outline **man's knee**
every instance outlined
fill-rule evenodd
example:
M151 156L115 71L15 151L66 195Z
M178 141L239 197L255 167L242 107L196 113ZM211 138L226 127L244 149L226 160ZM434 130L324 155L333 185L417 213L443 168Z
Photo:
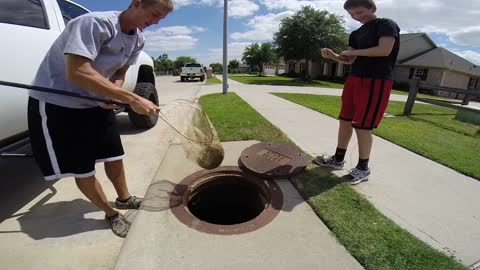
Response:
M357 135L357 137L362 138L368 138L373 136L372 130L366 129L355 128L355 131Z

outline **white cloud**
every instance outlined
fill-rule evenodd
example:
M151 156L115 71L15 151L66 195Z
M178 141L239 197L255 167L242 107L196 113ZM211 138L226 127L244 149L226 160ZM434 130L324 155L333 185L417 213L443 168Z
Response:
M253 15L255 12L259 10L259 6L254 3L253 1L247 0L231 0L228 4L228 15L234 17L244 17Z
M257 11L259 10L259 6L255 2L254 0L228 0L228 13L229 17L244 17L253 15ZM175 8L181 8L186 6L195 5L214 6L218 8L223 8L224 4L224 0L175 0L174 3Z
M460 31L456 32L453 33L449 35L451 41L458 44L469 46L479 46L480 48L480 26L478 26L474 27L466 28Z
M145 50L152 52L162 52L175 51L188 50L194 48L198 40L198 39L188 36L177 35L175 36L157 36L148 39L146 43Z
M276 14L269 14L262 16L256 16L247 23L247 27L251 30L241 33L242 32L236 32L231 34L231 38L235 40L247 40L260 41L271 40L273 39L273 35L278 29L280 23L282 19L289 16L293 14L292 10Z
M463 45L480 46L480 30L478 26L473 28L468 28L473 22L477 22L480 15L480 1L464 0L456 0L453 2L450 0L405 0L401 1L395 0L376 0L378 10L376 14L380 17L386 17L395 20L399 25L403 32L433 32L445 34L450 37L451 42ZM359 24L351 19L343 8L343 1L327 0L314 0L310 1L300 0L259 0L268 10L286 10L295 11L299 10L302 5L307 5L319 9L324 9L337 14L344 16L349 29L357 28Z
M196 26L192 26L194 27L190 27L196 32L203 32L207 31L207 28Z
M146 50L153 53L162 52L175 51L188 50L194 48L198 40L198 39L189 35L199 32L207 31L206 29L201 27L195 26L191 27L183 26L171 26L169 27L163 27L153 30L148 30L144 32L146 39L145 51Z
M174 8L179 8L184 6L195 5L209 5L216 4L220 1L218 0L174 0Z
M194 56L201 63L207 66L212 63L223 63L223 48L210 48L206 54L198 54ZM234 42L228 44L228 61L235 59L241 62L242 57L245 47L253 43L251 42Z

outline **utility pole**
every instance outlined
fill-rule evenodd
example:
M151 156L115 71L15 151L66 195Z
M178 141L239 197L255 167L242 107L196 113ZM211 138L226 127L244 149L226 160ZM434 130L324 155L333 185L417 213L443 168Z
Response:
M227 32L228 20L228 0L224 0L224 12L223 41L223 94L227 94L228 92L228 65L227 60L228 56L227 51L227 36L228 30Z

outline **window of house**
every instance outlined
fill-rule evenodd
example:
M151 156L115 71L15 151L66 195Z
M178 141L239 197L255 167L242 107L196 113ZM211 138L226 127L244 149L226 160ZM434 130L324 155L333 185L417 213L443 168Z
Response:
M420 79L424 81L427 79L428 73L428 69L424 69L420 68L421 69L416 69L415 76L416 77L422 78Z
M420 68L411 68L410 71L409 75L409 79L410 79L415 76L421 78L421 80L425 81L427 79L428 73L428 69Z
M300 73L304 73L305 71L305 63L300 63L299 70L300 68Z
M81 15L88 13L88 11L68 1L62 0L57 0L58 5L59 4L65 24L67 24L70 20L75 18Z
M295 63L289 63L289 72L294 72L295 70Z
M343 72L342 76L344 76L344 77L348 75L351 71L351 65L343 65Z
M470 78L469 80L467 89L471 90L476 89L477 84L478 84L479 79L477 78Z
M0 17L0 22L5 23L25 26L38 28L47 29L48 27L42 4L40 0L1 0Z

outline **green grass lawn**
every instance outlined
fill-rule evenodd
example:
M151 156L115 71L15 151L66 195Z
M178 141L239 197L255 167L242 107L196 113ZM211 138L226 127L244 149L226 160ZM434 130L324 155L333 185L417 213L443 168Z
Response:
M311 83L307 83L300 81L296 78L292 78L279 76L265 76L259 77L255 75L243 74L230 74L229 78L236 81L247 84L266 85L279 85L294 86L315 87L326 88L343 89L344 84L335 83L324 81L315 80ZM442 100L448 100L448 99L430 95L419 93L418 92L417 97L424 98L428 98ZM408 91L392 90L392 94L408 96Z
M217 78L215 77L217 76L213 76L213 77L207 80L206 84L220 84L223 82L221 81Z
M248 75L242 74L244 75L229 75L229 78L236 81L247 84L270 85L280 85L297 86L318 87L331 88L342 89L344 85L340 84L315 80L310 83L307 83L300 81L296 78L292 78L277 76L264 76L260 77L253 75Z
M460 102L457 100L455 100L442 97L425 94L419 93L418 92L417 97L422 98L426 98L440 100L447 100ZM407 96L408 96L409 92L407 91L396 90L392 90L392 94Z
M480 180L480 140L478 136L479 126L464 123L454 119L457 110L424 104L416 104L410 117L402 116L405 102L390 101L387 112L397 117L384 118L379 128L375 130L374 134L412 151L467 175ZM335 118L338 117L341 102L340 97L304 94L274 93L278 96L320 112Z
M440 269L444 270L457 269L466 269L462 265L446 255L433 249L404 230L383 215L377 210L361 195L348 185L329 172L313 165L309 165L306 172L291 181L316 213L328 227L341 244L368 270L399 269ZM216 94L207 95L200 98L200 102L216 129L222 141L259 140L292 143L285 135L234 93L229 93L228 95Z

